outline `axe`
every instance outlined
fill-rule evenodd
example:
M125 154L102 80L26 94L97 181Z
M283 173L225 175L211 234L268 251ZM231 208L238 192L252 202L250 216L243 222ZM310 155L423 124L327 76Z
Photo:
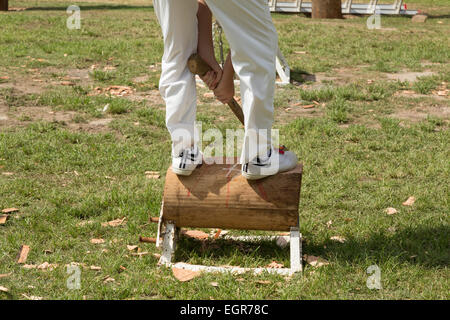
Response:
M189 57L187 65L189 69L193 74L197 74L201 76L203 76L209 71L213 69L197 54L193 54ZM235 99L233 97L232 99L228 104L228 105L241 123L244 124L244 117L242 109Z

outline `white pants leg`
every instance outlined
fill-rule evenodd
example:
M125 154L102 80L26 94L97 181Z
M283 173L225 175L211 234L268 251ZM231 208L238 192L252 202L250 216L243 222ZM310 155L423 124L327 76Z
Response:
M177 157L181 150L191 146L194 142L194 124L196 117L196 86L195 79L187 67L187 61L190 55L196 52L198 35L197 24L197 13L198 7L197 0L154 0L153 3L156 15L161 26L164 42L164 54L162 60L162 71L159 86L160 92L166 104L166 125L171 135L172 141L172 154Z
M213 14L222 26L230 46L233 66L240 79L241 95L245 120L245 135L244 144L242 149L241 162L245 163L259 155L262 159L267 156L267 151L271 144L270 136L273 120L273 104L276 72L275 63L278 44L278 37L271 17L269 8L266 0L205 0ZM251 138L257 135L251 134L260 131L264 133L266 129L267 134L259 134L257 142Z

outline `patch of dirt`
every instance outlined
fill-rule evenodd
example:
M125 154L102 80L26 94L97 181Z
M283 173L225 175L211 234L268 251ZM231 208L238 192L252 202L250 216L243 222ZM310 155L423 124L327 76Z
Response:
M314 83L310 85L305 85L300 83L304 89L319 89L327 85L326 82L333 82L334 85L345 85L355 81L355 79L359 79L372 80L377 78L376 73L365 70L364 73L362 70L368 65L362 65L354 67L346 67L334 69L328 72L318 72L314 74L305 74L301 75L302 79L306 82L307 81Z
M435 75L436 73L431 71L417 72L413 72L403 71L405 72L397 73L387 73L386 75L388 79L395 80L412 82L416 81L418 77L429 76Z
M68 124L68 128L74 131L80 131L92 133L102 133L109 132L113 131L108 126L111 121L113 121L113 118L103 118L101 119L97 119L90 121L87 123L70 123Z
M394 113L390 115L390 117L413 122L417 122L421 121L425 119L429 116L434 116L446 120L450 119L450 107L446 106L439 106L437 107L433 106L424 108L419 107L414 109L403 110L399 110Z
M322 106L317 106L313 108L304 109L300 106L293 107L287 107L289 108L275 110L275 123L286 124L292 121L297 118L311 118L320 117L324 116L324 112L325 108Z
M40 79L33 79L27 78L29 79L15 79L9 82L1 83L0 84L0 89L4 88L5 89L12 88L21 92L24 94L40 94L45 91L45 89L43 85L44 81L35 81Z
M83 82L83 84L90 83L92 83L93 82L89 75L89 70L87 69L70 69L66 71L67 76L66 77L71 80L79 80Z
M143 75L145 76L140 76L133 79L133 82L136 83L142 83L147 81L151 78L150 77L149 75Z
M9 110L8 106L1 101L0 102L0 127L7 124L7 122L9 118L7 114Z
M111 130L108 125L114 118L107 118L95 119L85 123L78 123L74 122L74 117L80 114L74 111L54 111L49 107L38 107L34 106L22 107L17 107L14 112L15 113L10 112L8 107L0 101L0 128L4 129L12 127L25 126L35 121L56 122L66 125L69 130L76 131L80 131L93 133L110 132Z
M403 91L398 91L393 95L396 96L411 98L424 98L431 97L437 100L443 101L449 99L445 96L441 96L436 94L427 94L429 95L416 93L414 91L408 90L401 90Z

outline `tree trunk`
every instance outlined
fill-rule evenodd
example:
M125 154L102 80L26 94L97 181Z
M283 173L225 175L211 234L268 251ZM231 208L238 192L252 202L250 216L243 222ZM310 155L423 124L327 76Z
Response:
M8 0L0 0L0 11L8 11Z
M341 0L312 0L312 19L323 19L325 18L330 19L342 19Z

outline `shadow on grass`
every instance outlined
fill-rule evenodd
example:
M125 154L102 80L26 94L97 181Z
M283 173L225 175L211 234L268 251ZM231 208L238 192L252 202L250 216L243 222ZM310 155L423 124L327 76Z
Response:
M305 246L304 251L309 254L316 254L320 255L324 253L324 246L327 246L327 252L332 254L338 260L348 262L354 262L367 260L371 260L375 263L382 263L391 258L395 258L401 263L417 264L427 267L447 267L450 261L449 250L450 229L449 226L440 226L438 227L424 227L410 228L396 231L392 235L388 232L374 232L364 240L360 239L348 239L343 243L337 243L331 240L321 243Z
M374 233L365 239L348 239L343 243L339 243L329 240L321 243L303 244L303 253L310 255L316 255L326 258L330 256L343 263L351 262L358 263L369 260L381 264L394 257L400 263L408 263L412 265L421 265L427 267L448 267L450 260L449 251L450 228L446 226L428 228L424 227L401 230L393 234L385 233ZM178 242L178 247L175 257L175 262L187 261L193 257L226 261L233 260L237 251L241 254L252 256L260 260L273 261L289 261L289 246L285 248L280 248L273 241L245 242L223 239L202 241L190 238L181 237Z
M311 74L303 70L299 69L292 69L290 72L291 81L296 81L302 83L306 81L310 81L315 82L316 80L316 78L314 74Z
M450 18L450 15L446 14L448 15L428 15L428 19L446 19Z
M175 261L177 262L188 261L190 258L195 257L206 258L214 260L230 261L235 257L237 252L241 255L252 256L256 259L270 262L274 260L278 261L289 260L289 246L285 248L281 248L273 241L260 241L250 242L238 241L230 239L216 239L218 240L209 239L203 241L181 236L177 243L177 250L175 256ZM264 267L264 265L254 265L250 267ZM245 267L241 265L235 265L238 266Z
M143 6L121 5L88 5L78 4L79 8L80 6L81 11L86 10L125 10L148 9L153 10L153 5ZM58 6L56 7L30 7L26 8L26 11L66 11L68 7L64 6Z

